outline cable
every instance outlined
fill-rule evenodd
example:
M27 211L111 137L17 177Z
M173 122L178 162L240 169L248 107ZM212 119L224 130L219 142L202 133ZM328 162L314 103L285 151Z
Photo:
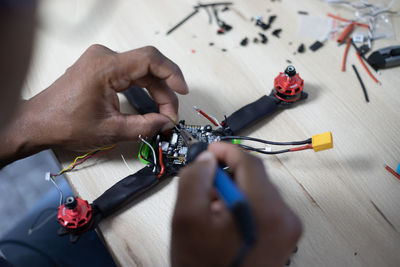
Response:
M373 79L373 81L379 85L380 85L380 83L370 71L366 65L361 57L360 53L357 51L356 50L356 54L359 60L363 67L366 71L369 76Z
M9 239L4 240L0 241L0 246L3 246L9 244L24 247L32 250L45 258L50 262L52 263L52 266L60 266L55 259L53 259L50 255L43 251L25 242L24 242L17 240Z
M159 144L159 160L161 169L159 175L158 173L158 178L161 178L164 173L165 169L165 167L163 161L163 157L161 144Z
M54 182L54 178L50 178L50 179L59 192L60 194L59 206L61 206L63 202L63 195L62 191L55 181Z
M193 107L195 110L196 111L203 116L208 120L215 126L217 126L222 127L218 120L214 117L207 114L199 108L197 106L193 106Z
M302 141L284 142L277 142L260 139L251 137L241 136L222 136L221 135L220 140L233 139L246 140L251 141L258 142L271 145L297 145L310 144L312 141L312 139L310 138L306 140Z
M238 145L241 147L245 149L250 151L254 151L260 153L270 155L274 154L278 154L290 152L290 149L287 149L275 151L267 151L259 149L244 145Z
M57 208L46 208L39 213L33 222L28 230L28 235L30 235L34 232L38 230L44 226L48 221L56 215L57 215ZM41 217L44 213L48 212L49 211L53 211L53 213L51 214L42 221L36 227L36 225Z
M144 143L152 150L154 161L154 165L153 172L157 171L156 170L157 163L156 154L154 149L147 141L143 139L141 135L139 135L139 139Z
M369 102L368 94L366 90L365 86L361 78L355 65L353 63L352 67L362 88L366 101L367 102Z
M342 62L342 66L341 70L344 72L346 68L346 64L347 58L348 53L351 42L351 38L349 37L347 40L344 54Z
M132 172L134 172L133 169L130 168L125 159L123 155L121 153L121 157L127 168Z
M89 158L93 157L94 155L100 151L109 150L109 149L113 149L116 145L114 143L114 145L107 147L97 149L89 151L89 152L83 155L76 157L74 161L66 168L60 171L59 173L55 174L51 174L52 179L53 178L59 176L64 173L68 172L72 170L78 165L82 163ZM96 156L101 156L105 154L104 152L103 154L98 155ZM82 160L78 162L79 159L83 159Z

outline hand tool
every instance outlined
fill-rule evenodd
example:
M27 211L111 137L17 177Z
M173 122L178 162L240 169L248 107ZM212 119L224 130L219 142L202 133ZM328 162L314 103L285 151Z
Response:
M217 168L214 181L214 185L223 201L231 212L235 220L243 239L243 243L241 251L235 261L235 265L242 260L247 251L253 244L255 240L255 224L254 219L246 198L233 181L223 169L220 165ZM189 164L195 160L199 154L206 150L207 150L208 144L200 141L192 137L190 133L185 128L175 126L175 128L179 131L184 141L188 147L187 161Z

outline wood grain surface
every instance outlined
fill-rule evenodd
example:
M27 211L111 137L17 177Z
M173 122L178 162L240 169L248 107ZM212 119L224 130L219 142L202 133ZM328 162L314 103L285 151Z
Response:
M400 69L383 70L377 78L383 83L379 87L368 77L355 56L354 49L350 50L346 72L339 71L344 48L331 41L314 54L307 47L316 40L303 38L296 34L300 20L299 10L309 11L309 16L325 18L327 11L351 18L353 13L344 8L332 7L322 1L311 0L251 1L235 1L231 10L219 15L235 28L225 35L216 35L216 24L209 25L206 12L202 11L169 36L164 35L168 29L192 11L196 1L127 0L111 1L79 1L43 0L39 6L35 51L29 76L25 84L24 97L29 98L47 87L69 67L91 44L100 43L116 51L124 51L152 44L181 67L190 88L190 95L180 96L180 118L194 124L208 124L191 107L195 105L221 119L246 104L270 92L275 76L285 68L289 59L305 81L305 91L309 93L309 98L297 106L283 111L254 125L245 131L245 135L280 141L301 140L322 132L333 131L334 149L316 153L310 150L274 156L263 156L267 172L288 203L301 216L305 231L299 245L299 251L292 259L292 266L400 266L400 182L384 169L384 163L396 168L400 160ZM174 177L116 215L100 223L100 231L117 262L123 266L168 266L171 217L175 201L178 177ZM132 169L137 170L144 166L137 160L138 144L128 142L121 144L104 158L89 161L69 175L69 181L79 196L92 201L113 184L131 173L121 159L120 154L124 155ZM249 20L259 14L267 18L272 14L278 15L272 29L282 28L281 38L271 36L271 29L265 33L269 39L268 44L253 44L252 39L261 31ZM359 83L350 64L357 66L369 93L370 102L366 103ZM56 151L63 167L69 164L78 153ZM396 40L381 40L374 43L374 49L400 43ZM400 36L400 18L392 18L393 30ZM293 54L301 43L305 43L307 48L304 54ZM123 112L133 112L121 95L121 104ZM245 36L250 39L249 45L245 47L238 45ZM400 10L400 3L395 1L394 10Z

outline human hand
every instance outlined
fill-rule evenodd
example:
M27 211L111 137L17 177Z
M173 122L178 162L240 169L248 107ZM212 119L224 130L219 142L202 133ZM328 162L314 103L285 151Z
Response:
M256 243L248 252L242 266L283 266L296 246L302 231L301 223L299 219L284 202L275 188L268 179L261 160L243 152L234 146L220 142L210 145L207 152L203 152L191 165L184 168L181 172L177 200L172 225L171 254L171 261L173 266L227 266L231 265L240 249L242 240L231 215L229 211L217 197L213 184L217 161L227 166L232 170L233 178L238 186L247 197L256 223Z

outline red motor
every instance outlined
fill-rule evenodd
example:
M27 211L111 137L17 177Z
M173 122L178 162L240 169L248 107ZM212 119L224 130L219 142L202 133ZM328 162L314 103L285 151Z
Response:
M274 83L275 88L274 93L277 98L285 102L290 102L288 103L294 102L300 99L301 97L304 85L304 81L300 77L298 73L296 73L294 66L290 65L286 68L285 73L281 73L275 78Z
M66 199L64 204L59 207L58 213L57 217L62 226L69 230L74 231L78 231L84 227L86 227L91 220L92 216L92 208L90 204L85 200L83 200L77 197L70 196L66 198Z

